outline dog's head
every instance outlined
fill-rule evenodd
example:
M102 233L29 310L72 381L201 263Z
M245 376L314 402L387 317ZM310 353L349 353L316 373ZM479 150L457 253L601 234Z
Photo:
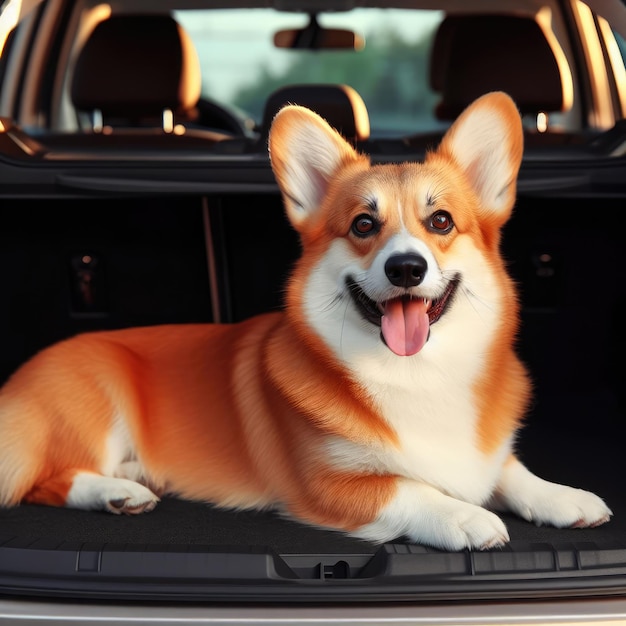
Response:
M288 305L341 356L385 345L396 355L413 355L423 350L430 336L436 337L456 317L463 326L454 332L469 345L482 324L498 326L497 319L514 318L509 307L515 308L515 297L499 254L500 230L510 215L516 196L516 180L523 149L521 119L513 101L505 93L493 92L475 101L448 130L439 147L421 163L371 165L369 159L356 151L318 115L300 106L286 106L275 116L269 139L271 163L284 199L287 215L302 239L303 255L297 264L288 288Z

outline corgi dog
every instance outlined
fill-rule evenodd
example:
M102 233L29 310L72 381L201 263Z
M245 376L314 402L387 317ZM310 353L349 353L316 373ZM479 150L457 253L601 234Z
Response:
M323 119L306 108L289 104L276 113L269 139L270 158L288 218L300 237L302 252L287 282L284 311L267 313L235 324L168 325L81 334L44 349L16 371L0 391L0 505L7 507L23 502L134 514L152 511L163 493L237 509L272 509L307 524L332 529L376 543L399 538L449 551L502 547L510 538L497 511L508 511L536 524L584 528L606 523L612 514L601 498L589 492L543 480L529 471L515 455L515 440L531 395L529 376L514 351L519 310L515 288L499 252L501 230L512 212L523 148L521 119L513 99L501 92L491 92L472 103L451 126L438 147L418 163L372 164Z

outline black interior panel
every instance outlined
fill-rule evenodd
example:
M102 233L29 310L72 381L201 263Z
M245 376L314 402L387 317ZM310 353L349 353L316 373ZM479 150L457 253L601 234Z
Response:
M0 346L0 380L4 380L17 366L36 351L54 342L80 332L153 324L211 321L211 296L209 287L201 202L199 198L171 198L153 198L70 199L52 202L37 200L4 200L0 209ZM81 298L81 283L90 282L94 300Z
M283 289L293 263L299 253L299 244L297 236L284 214L282 202L280 195L234 196L211 200L211 217L215 238L216 253L220 267L225 274L225 305L227 309L226 319L230 321L240 321L261 312L279 309L283 303Z

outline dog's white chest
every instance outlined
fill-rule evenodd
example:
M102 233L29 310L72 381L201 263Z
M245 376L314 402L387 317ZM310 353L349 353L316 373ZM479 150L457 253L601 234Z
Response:
M481 452L477 430L478 415L469 387L448 388L445 377L440 374L439 380L426 378L409 387L382 385L373 394L384 417L397 434L399 446L379 445L366 446L338 438L328 439L326 446L334 464L345 469L396 474L428 483L456 498L475 503L483 503L489 498L510 447L509 441L491 455Z

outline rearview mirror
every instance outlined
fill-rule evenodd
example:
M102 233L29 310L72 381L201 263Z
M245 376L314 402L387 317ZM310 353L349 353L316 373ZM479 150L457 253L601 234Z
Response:
M361 50L364 46L364 39L352 30L322 27L318 22L316 16L312 13L309 23L305 28L280 30L274 34L274 45L279 48L302 49L342 49Z

